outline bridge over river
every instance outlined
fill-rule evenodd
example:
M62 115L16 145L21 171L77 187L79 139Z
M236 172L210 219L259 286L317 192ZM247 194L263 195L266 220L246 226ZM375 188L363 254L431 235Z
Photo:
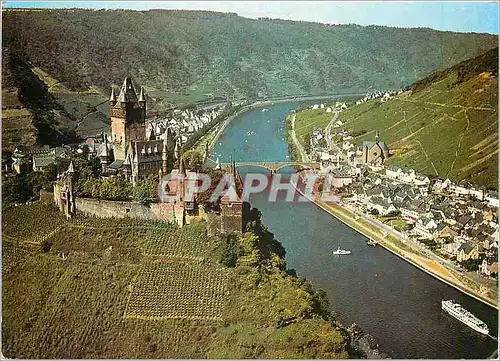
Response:
M246 162L236 162L236 167L251 166L266 168L266 169L271 170L272 173L275 173L281 169L287 167L291 166L295 166L300 167L301 171L305 169L309 170L320 169L320 162L296 162L292 161L286 162L279 162L265 161L261 162L255 161L248 161ZM228 169L231 167L231 163L220 163L221 169Z

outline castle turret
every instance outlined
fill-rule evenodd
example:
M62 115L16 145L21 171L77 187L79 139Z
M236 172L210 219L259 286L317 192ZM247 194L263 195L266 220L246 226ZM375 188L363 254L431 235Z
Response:
M116 105L117 101L115 93L113 86L111 89L111 93L109 101L111 107L114 107Z
M163 142L162 159L162 172L163 174L167 174L168 172L168 155L167 144L167 140L166 138Z
M123 173L124 175L126 180L129 181L131 180L132 169L131 168L131 158L130 160L131 155L132 154L128 153L123 164Z
M140 93L138 101L139 105L141 108L145 108L146 106L146 100L144 92L144 89L141 85Z
M107 168L111 160L109 151L108 147L107 136L104 136L104 142L101 146L101 149L99 155L103 173L107 173Z
M67 171L70 175L71 174L75 173L73 162L74 161L71 161Z

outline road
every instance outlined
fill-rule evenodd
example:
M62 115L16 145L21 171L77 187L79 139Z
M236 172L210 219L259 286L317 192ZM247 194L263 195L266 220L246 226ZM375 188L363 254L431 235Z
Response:
M308 162L310 161L308 156L302 145L298 140L296 136L295 129L295 124L296 114L293 114L291 122L292 127L291 128L291 134L292 140L295 145L299 151L300 153L302 162Z
M330 133L330 129L333 125L335 121L337 121L339 115L339 111L335 111L334 115L331 120L325 128L325 136L328 146L332 151L337 153L340 154L342 160L345 160L345 156L341 149L332 141Z

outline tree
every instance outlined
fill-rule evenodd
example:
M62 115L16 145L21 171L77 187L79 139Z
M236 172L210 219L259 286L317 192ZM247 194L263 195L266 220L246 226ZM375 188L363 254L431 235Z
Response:
M156 178L151 174L149 177L143 180L138 181L133 189L132 194L134 200L142 203L147 204L155 200L157 193L157 185Z
M190 149L183 153L182 158L184 160L184 164L186 168L192 170L197 171L201 170L203 163L203 158L204 158L203 154L199 151L195 149Z

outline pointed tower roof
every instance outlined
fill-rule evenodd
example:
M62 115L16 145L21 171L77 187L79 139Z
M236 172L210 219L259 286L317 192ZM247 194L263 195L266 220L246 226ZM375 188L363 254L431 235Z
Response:
M179 174L183 175L183 176L187 175L185 173L184 167L184 163L182 157L181 157L179 161Z
M123 165L128 167L131 166L131 162L132 164L130 157L132 156L130 155L132 154L128 153L125 158L125 160L123 164Z
M164 140L163 143L162 155L162 159L166 159L168 153L167 146L167 140Z
M144 93L144 89L141 85L140 93L138 101L141 102L145 102L146 100Z
M217 157L216 164L216 165L215 169L219 170L221 169L221 165L220 162L219 157Z
M150 140L156 140L156 135L154 131L154 129L152 126L149 131L147 133L147 139Z
M130 77L126 77L122 85L118 99L119 102L130 102L135 103L138 101L137 96Z
M116 102L116 99L115 88L111 87L111 96L109 97L109 101L112 102Z
M69 173L73 173L75 172L74 168L73 161L71 161L67 171Z
M111 93L109 101L114 102L116 102L117 99L116 98L114 87L111 87Z

